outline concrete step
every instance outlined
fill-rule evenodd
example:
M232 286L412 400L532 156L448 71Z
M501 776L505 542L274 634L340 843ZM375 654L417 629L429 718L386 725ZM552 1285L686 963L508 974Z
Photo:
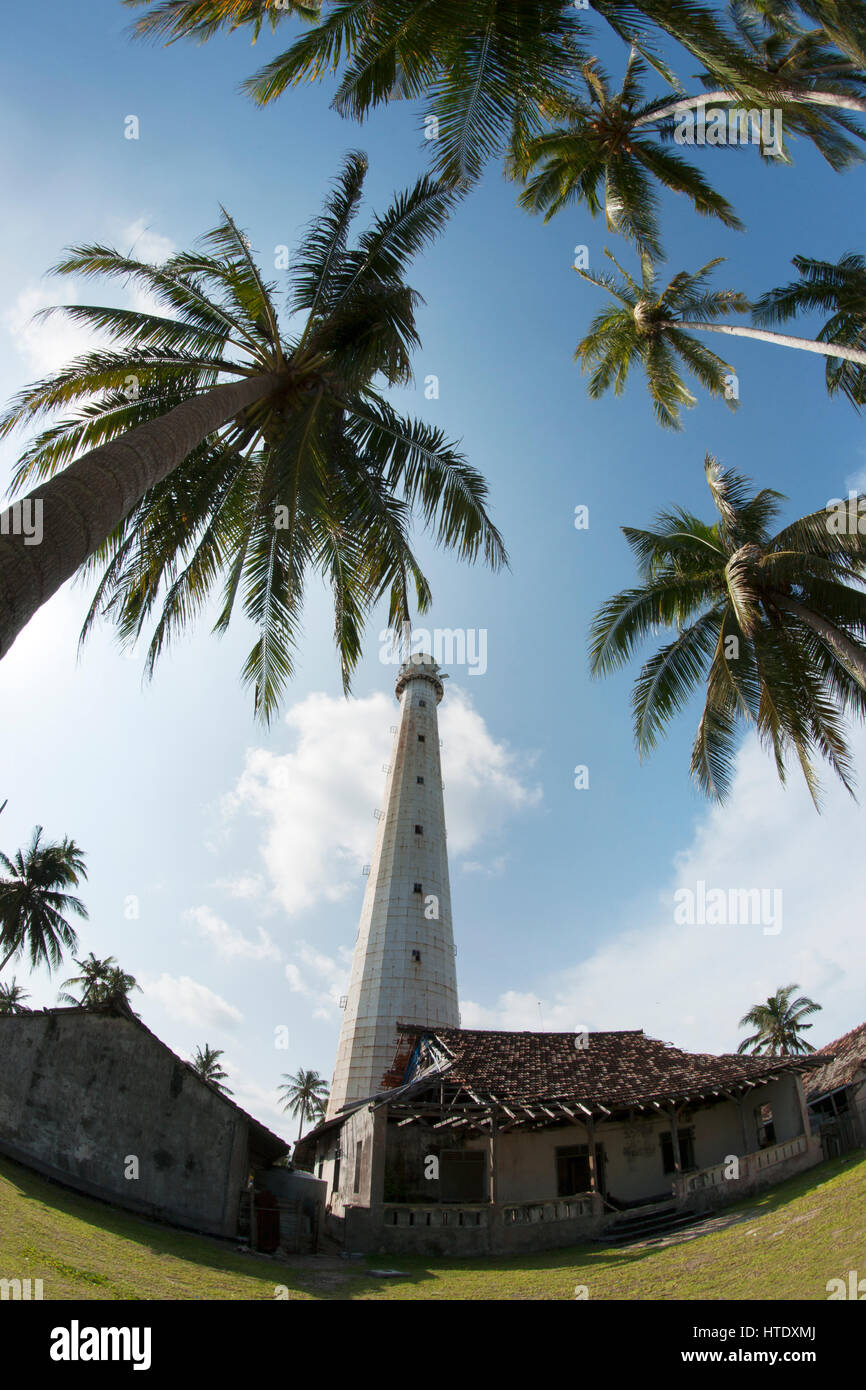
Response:
M673 1209L665 1213L635 1221L622 1222L616 1221L609 1224L599 1235L597 1239L601 1243L618 1246L637 1243L670 1233L692 1225L703 1219L698 1212Z

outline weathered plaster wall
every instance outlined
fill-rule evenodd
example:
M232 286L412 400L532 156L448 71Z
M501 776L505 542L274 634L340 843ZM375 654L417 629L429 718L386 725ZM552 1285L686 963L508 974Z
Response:
M855 1137L861 1145L866 1145L866 1070L859 1081L855 1080L849 1091L849 1104L851 1108L851 1113L855 1121Z
M139 1212L210 1233L233 1235L237 1227L237 1206L248 1168L248 1124L230 1104L202 1082L162 1044L129 1019L72 1011L65 1013L37 1013L0 1019L0 1151L67 1184ZM130 1155L138 1158L138 1179L126 1179Z
M339 1133L342 1153L338 1189L331 1192L331 1210L338 1214L347 1207L368 1207L382 1200L382 1190L385 1166L385 1129L386 1119L384 1110L373 1111L369 1106L363 1106L349 1117ZM362 1145L358 1188L355 1192L356 1160L358 1145ZM331 1183L333 1188L333 1158L331 1158Z
M741 1165L737 1179L728 1181L690 1193L687 1199L687 1206L696 1210L713 1209L747 1198L757 1192L776 1185L819 1163L823 1157L820 1139L816 1136L805 1136L804 1151L778 1162L767 1168L759 1168L755 1154L749 1154Z
M747 1096L744 1103L749 1152L758 1147L758 1129L760 1122L760 1108L768 1104L772 1110L776 1142L781 1143L796 1137L805 1131L795 1076L787 1075L774 1082L758 1088Z
M490 1140L482 1136L465 1137L451 1132L433 1129L432 1125L416 1123L402 1128L392 1124L388 1126L382 1199L386 1202L439 1202L441 1195L441 1185L437 1176L425 1177L425 1171L435 1172L435 1167L426 1163L428 1157L440 1158L443 1153L458 1150L482 1151L487 1157ZM488 1164L485 1160L483 1179L483 1196L487 1200L489 1177Z

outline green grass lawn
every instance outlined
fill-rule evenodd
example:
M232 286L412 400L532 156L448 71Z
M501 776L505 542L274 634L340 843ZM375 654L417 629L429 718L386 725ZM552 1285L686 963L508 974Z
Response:
M390 1299L525 1300L574 1299L576 1285L587 1286L589 1299L826 1299L826 1281L857 1269L866 1278L866 1151L858 1152L820 1166L724 1213L745 1213L747 1220L672 1246L626 1250L591 1246L490 1260L372 1256L363 1262L301 1257L290 1264L238 1254L218 1242L181 1233L71 1193L0 1157L0 1278L42 1278L45 1299L273 1300L276 1285L287 1285L290 1299ZM378 1279L368 1271L381 1267L401 1269L401 1278Z

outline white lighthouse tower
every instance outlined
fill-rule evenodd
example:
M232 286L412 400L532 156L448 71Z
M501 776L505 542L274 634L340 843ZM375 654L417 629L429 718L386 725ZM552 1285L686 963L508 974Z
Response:
M345 1104L366 1098L381 1089L382 1077L393 1062L397 1021L447 1027L460 1027L451 909L437 708L443 696L443 678L433 658L418 653L400 667L395 691L401 707L386 787L385 808L381 817L361 917L327 1113L330 1118Z

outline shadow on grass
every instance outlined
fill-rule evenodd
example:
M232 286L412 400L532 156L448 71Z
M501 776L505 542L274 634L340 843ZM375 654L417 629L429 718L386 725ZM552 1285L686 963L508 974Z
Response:
M430 1279L446 1273L520 1272L528 1274L539 1271L565 1275L607 1267L614 1271L621 1270L681 1244L694 1244L717 1232L707 1231L697 1235L691 1234L681 1242L673 1241L668 1245L610 1246L598 1243L577 1245L508 1255L460 1257L391 1256L406 1272L422 1277L422 1266ZM773 1188L706 1212L701 1219L742 1217L758 1219L776 1212L804 1196L819 1196L822 1187L861 1164L866 1164L866 1149L856 1149L839 1158L825 1161ZM718 1228L718 1232L736 1228L737 1222L731 1221L731 1225Z
M170 1257L214 1271L262 1282L262 1294L251 1293L250 1298L273 1301L276 1285L319 1299L355 1297L379 1289L385 1280L367 1275L367 1264L346 1262L345 1269L319 1269L312 1262L304 1270L281 1260L243 1254L229 1247L229 1242L162 1224L85 1195L23 1167L4 1157L0 1157L0 1179L5 1179L20 1198L69 1217L103 1234L128 1241L157 1259ZM40 1251L30 1240L24 1252L32 1259L44 1259L46 1264L84 1283L115 1291L130 1286L130 1276L106 1276L57 1258L50 1250ZM413 1277L407 1274L412 1283L432 1276L426 1271ZM387 1262L381 1257L369 1257L375 1268Z
M311 1262L302 1269L295 1264L237 1253L217 1238L198 1235L134 1215L105 1202L78 1193L1 1157L0 1173L24 1199L38 1203L140 1247L157 1258L168 1256L214 1271L245 1277L263 1284L262 1293L251 1298L273 1301L275 1285L323 1301L344 1301L382 1291L390 1280L369 1275L370 1268L400 1268L400 1284L421 1285L450 1273L461 1275L540 1272L567 1275L605 1267L619 1271L658 1254L660 1246L621 1247L587 1244L508 1255L461 1257L409 1255L368 1255L364 1263L347 1261L344 1267L322 1268ZM821 1188L866 1160L866 1151L861 1149L825 1162L774 1187L705 1215L764 1217L806 1195L819 1195ZM70 1274L110 1288L115 1282L72 1266L63 1266ZM692 1236L691 1243L702 1240L704 1235Z

